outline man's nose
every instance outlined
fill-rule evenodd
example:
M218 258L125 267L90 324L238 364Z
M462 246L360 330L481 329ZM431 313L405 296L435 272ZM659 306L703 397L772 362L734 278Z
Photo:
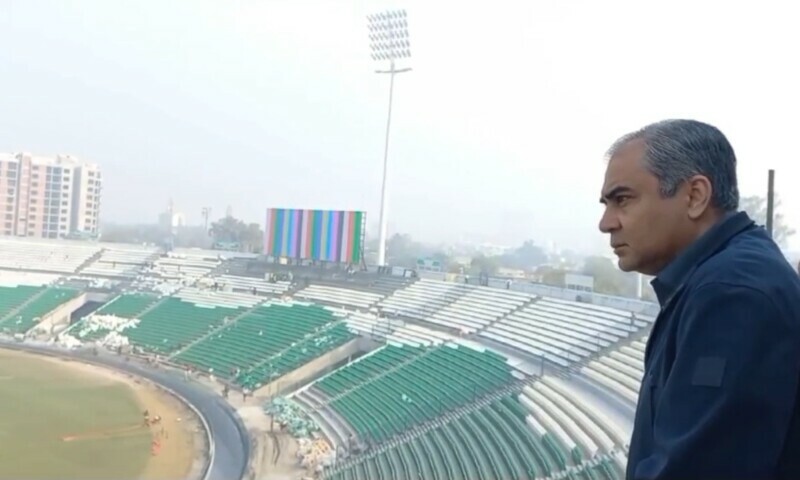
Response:
M618 218L611 209L605 207L605 209L599 223L599 230L603 233L610 233L615 230L619 229L620 224Z

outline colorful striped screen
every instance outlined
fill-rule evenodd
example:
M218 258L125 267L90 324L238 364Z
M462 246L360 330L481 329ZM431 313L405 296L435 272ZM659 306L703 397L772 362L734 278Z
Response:
M288 209L267 209L265 239L265 253L273 257L308 259L341 263L358 263L361 258L363 228L365 213L353 211L306 210Z

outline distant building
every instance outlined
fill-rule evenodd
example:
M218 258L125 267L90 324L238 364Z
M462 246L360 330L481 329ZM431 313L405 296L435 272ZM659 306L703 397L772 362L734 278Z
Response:
M42 238L61 238L71 236L97 236L98 232L102 176L98 166L67 155L58 155L54 157L33 156L28 153L0 154L0 216L0 235Z
M168 231L173 231L178 228L185 227L186 225L185 214L178 212L172 212L168 211L160 214L159 217L159 225L163 230Z
M496 274L498 277L520 279L526 279L526 274L524 270L511 268L499 267L497 270Z
M504 246L487 243L482 243L475 246L475 251L486 256L497 256L502 255L514 249L508 246Z
M444 270L443 266L440 261L430 258L419 258L416 263L416 267L417 271L432 272L443 272Z
M566 289L590 293L594 291L594 278L591 276L573 273L566 273L564 280L564 285Z

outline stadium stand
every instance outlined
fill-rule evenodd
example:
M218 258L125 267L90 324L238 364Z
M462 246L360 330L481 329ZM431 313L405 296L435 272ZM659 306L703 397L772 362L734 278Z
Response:
M349 307L363 310L367 310L373 306L384 297L378 294L336 287L320 285L312 285L294 294L297 298L317 301L324 304Z
M532 301L534 297L527 294L514 291L422 279L407 288L400 290L382 302L381 306L384 312L403 316L461 332L463 334L472 334L486 327L499 319Z
M20 271L8 271L0 270L0 286L14 287L22 285L35 286L44 286L52 284L59 280L60 276L59 274L53 274L32 272Z
M230 292L208 290L194 287L185 287L176 293L174 297L193 303L200 307L204 307L213 308L217 307L230 308L250 308L262 302L263 298L249 294Z
M546 375L533 384L533 388L541 393L569 415L605 452L610 453L615 450L628 452L630 433L625 431L590 400L570 383L553 376Z
M436 331L412 324L406 324L398 328L388 335L388 342L393 343L404 344L419 347L437 346L447 342L455 342L457 338L446 333Z
M110 315L131 319L135 318L160 299L156 296L145 294L137 294L124 294L117 297L96 311L97 314Z
M126 329L135 326L136 322L131 322L157 304L161 299L155 295L128 293L116 297L108 303L64 332L82 341L98 341L105 338L111 332L121 332Z
M416 278L411 278L398 276L382 275L368 286L369 290L377 294L383 295L384 297L388 297L400 289L408 287L416 281Z
M21 286L9 287L4 286L0 287L0 324L10 316L24 304L32 298L42 292L45 288L26 285L19 285Z
M287 303L266 303L243 315L234 322L216 331L172 357L173 362L201 369L221 378L228 379L243 387L253 390L336 347L356 337L341 320L325 307L295 302Z
M91 244L64 242L46 242L5 238L0 238L0 249L3 253L0 257L0 268L19 270L31 270L47 272L73 273L99 253L101 248L96 245Z
M222 275L209 278L207 283L216 283L222 288L229 288L236 292L246 292L251 293L254 291L258 294L279 296L283 294L288 290L290 286L289 282L284 281L274 282L270 282L262 278L232 275Z
M361 335L370 336L374 338L384 338L390 334L393 326L398 327L405 323L399 320L391 320L379 317L373 313L359 312L352 312L348 314L346 322L350 330L356 334Z
M80 271L81 275L92 275L117 278L131 278L135 277L143 271L146 265L156 260L158 254L156 249L131 249L119 247L110 247L103 249L98 258Z
M479 351L464 345L448 344L428 348L390 344L314 383L316 399L323 399L324 408L330 408L350 425L362 441L379 442L401 433L417 424L428 421L450 410L473 401L490 392L502 388L515 380L505 357L488 350Z
M565 445L541 426L513 395L504 395L445 416L433 427L413 436L407 436L342 462L325 474L327 479L409 479L428 478L451 479L492 478L560 478L559 472L567 472L566 478L595 480L600 479L615 480L620 474L619 467L611 455L603 454L586 459L571 454Z
M40 318L52 312L61 305L76 297L80 292L72 289L53 287L48 288L20 286L10 290L2 287L5 291L0 294L5 297L0 312L6 312L0 319L0 330L9 333L25 333L37 324Z
M435 313L476 287L466 285L421 279L406 288L398 290L391 296L380 302L379 307L385 312L410 318L425 321Z
M581 362L637 332L651 325L652 318L644 316L637 317L631 313L611 308L564 300L548 298L542 298L504 318L480 333L481 337L498 342L522 352L545 358L554 364L566 367L575 362Z
M128 339L131 344L154 353L169 355L208 334L214 329L233 320L247 310L246 300L229 297L236 294L219 294L207 292L198 292L193 289L185 289L180 292L178 297L170 297L161 301L138 317L138 322L119 333ZM254 305L257 301L249 305Z
M152 268L144 269L146 273L157 276L165 280L195 280L208 274L217 268L222 261L217 258L210 258L201 254L196 255L169 253L155 261Z
M125 335L129 340L133 344L154 352L167 354L184 346L203 335L213 328L222 324L224 319L239 314L236 308L202 308L175 298L170 298L163 301L155 308L141 317L138 326L125 330Z
M483 287L478 287L443 308L431 316L427 321L448 328L457 330L465 334L472 334L486 327L490 324L531 301L532 297L526 294L517 292Z
M636 405L643 375L643 368L644 354L647 337L634 341L615 350L589 363L581 369L581 373L595 382L632 403Z

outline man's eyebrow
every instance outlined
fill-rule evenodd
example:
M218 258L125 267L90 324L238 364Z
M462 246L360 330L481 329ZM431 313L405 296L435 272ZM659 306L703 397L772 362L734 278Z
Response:
M603 195L600 199L600 204L605 204L609 200L623 193L628 193L632 192L632 188L625 186L617 186L612 189L608 192Z

